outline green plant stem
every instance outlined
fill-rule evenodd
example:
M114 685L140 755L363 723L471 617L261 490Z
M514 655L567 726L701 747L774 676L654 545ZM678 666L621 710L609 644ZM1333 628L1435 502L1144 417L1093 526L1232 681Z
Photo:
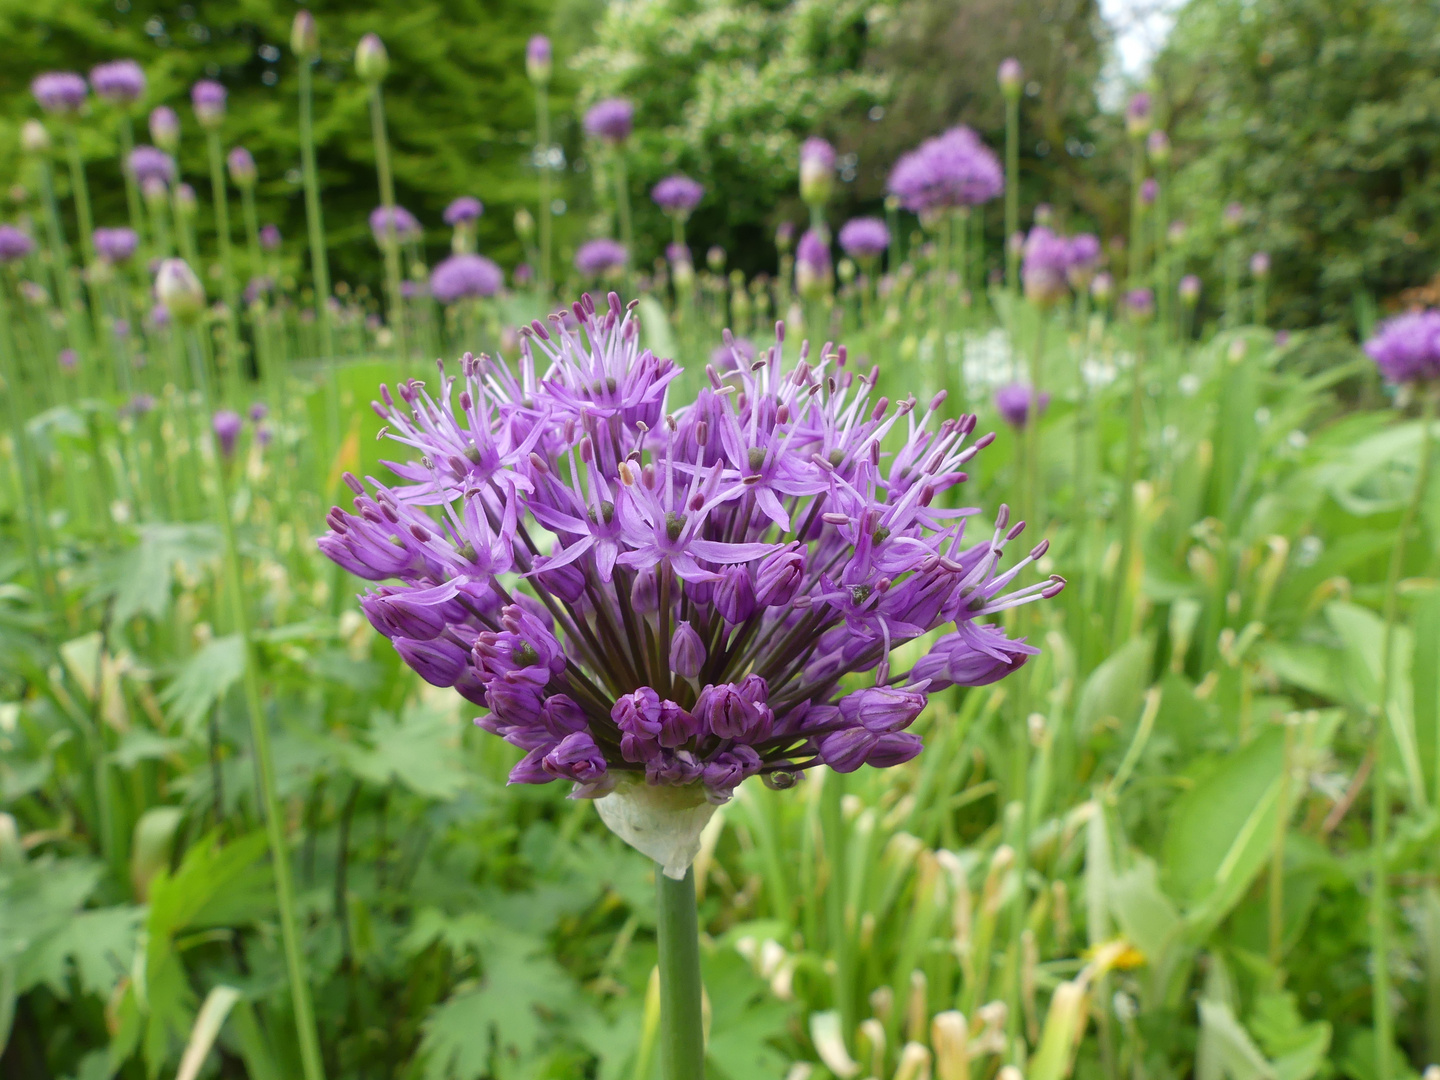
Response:
M1382 610L1384 627L1381 650L1374 737L1371 912L1372 950L1372 999L1376 1078L1388 1080L1393 1076L1394 1020L1390 999L1391 982L1389 956L1390 943L1387 847L1390 817L1390 798L1388 778L1389 704L1393 650L1398 611L1398 585L1403 568L1409 532L1415 524L1428 484L1438 390L1422 386L1423 399L1421 440L1416 481L1395 538L1386 581Z
M1137 327L1125 463L1122 481L1118 519L1121 535L1121 547L1112 594L1111 648L1121 645L1129 631L1127 616L1127 596L1135 536L1134 511L1134 490L1138 475L1140 448L1143 425L1143 404L1146 342L1144 327Z
M1012 249L1011 239L1019 229L1018 204L1019 162L1019 96L1015 95L1006 98L1006 162L1005 185L1005 228L1004 247L1006 263L1006 285L1013 294L1018 290L1019 254Z
M663 1080L704 1080L705 1060L697 910L693 867L688 868L682 880L671 879L657 864L657 924L661 1001L661 1058Z
M149 244L145 227L143 208L138 187L129 167L129 158L134 147L133 124L132 118L128 111L123 111L118 115L117 132L120 149L120 169L126 192L127 209L130 222L140 240L140 251L152 254Z
M536 88L537 125L538 147L540 154L539 186L540 192L539 239L539 282L542 294L547 304L552 294L551 272L552 268L552 208L550 155L550 123L548 89L543 85Z
M1284 920L1284 857L1286 836L1288 831L1291 776L1294 766L1294 726L1286 719L1285 725L1280 786L1277 802L1277 819L1272 851L1268 889L1268 959L1272 965L1278 967L1283 958Z
M1144 237L1143 228L1144 208L1141 197L1141 190L1144 179L1145 152L1143 139L1132 139L1131 212L1127 266L1127 285L1132 289L1139 287L1144 268Z
M393 214L395 197L381 82L375 81L370 84L370 108L378 178L382 205L388 214ZM408 354L406 322L401 287L401 277L398 245L392 241L382 245L385 267L390 319L397 355L402 361Z
M624 147L615 147L614 156L614 174L617 208L622 241L628 256L624 270L627 292L631 289L632 276L634 271L634 256L633 233L629 195L629 186Z
M46 224L52 259L52 270L56 292L66 313L68 319L74 315L75 301L69 271L68 251L54 190L53 175L49 161L41 159L41 171L42 194L46 211Z
M847 839L843 813L845 778L843 774L827 769L824 774L820 795L819 813L830 877L825 889L825 900L828 935L836 966L835 977L835 996L843 1030L848 1036L854 1032L857 1022L854 986L854 966L853 943L846 917L846 895L848 879Z
M223 154L218 131L208 130L206 135L213 203L222 273L222 292L231 311L232 322L237 308L237 291L233 257Z
M302 59L299 66L299 122L307 222L315 299L315 319L320 332L320 342L325 374L326 421L329 453L334 453L338 449L340 438L340 409L338 385L334 368L334 350L333 331L328 301L331 295L328 263L314 146L313 115L312 60Z
M241 636L244 653L243 689L254 748L256 770L272 862L276 896L304 1080L323 1080L324 1072L309 986L309 976L301 945L284 819L276 789L274 759L255 658L230 502L227 463L215 447L217 465L214 510L222 531L225 587L230 599L231 615L235 630ZM198 335L192 327L186 333L194 379L200 390L203 416L212 416L212 399L206 361Z
M37 594L47 615L53 615L53 592L52 583L40 554L39 532L37 528L43 509L34 489L29 448L29 436L19 406L22 396L12 344L8 298L0 295L0 380L3 384L19 482L22 507L21 518L27 557Z
M77 136L73 124L65 127L65 141L72 186L72 196L74 200L84 266L88 269L93 265L95 257L93 245L93 221L85 173Z

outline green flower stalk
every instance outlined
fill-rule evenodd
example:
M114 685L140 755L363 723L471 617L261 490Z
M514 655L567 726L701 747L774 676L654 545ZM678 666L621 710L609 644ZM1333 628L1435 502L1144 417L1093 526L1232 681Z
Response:
M539 170L539 282L542 294L548 299L552 292L552 207L550 153L550 125L548 87L552 72L552 49L548 38L542 35L534 35L527 44L526 69L536 93L537 129L536 157Z
M367 85L381 201L387 213L393 213L396 203L383 99L382 83L388 71L388 54L381 39L375 33L367 33L357 46L355 60L357 73ZM401 272L398 245L385 243L382 247L385 265L387 296L397 357L403 360L408 354L406 319L401 288Z
M1019 136L1019 104L1023 86L1023 70L1017 59L1008 58L1001 62L997 75L997 80L1005 101L1006 117L1005 220L1006 286L1013 294L1018 288L1019 253L1013 249L1009 241L1019 230L1018 196L1019 170L1018 142Z

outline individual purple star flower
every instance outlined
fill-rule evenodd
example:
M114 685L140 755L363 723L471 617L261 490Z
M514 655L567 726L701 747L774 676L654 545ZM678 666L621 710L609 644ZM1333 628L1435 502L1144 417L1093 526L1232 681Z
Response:
M146 88L146 78L143 70L135 60L121 59L96 65L90 72L90 85L98 97L112 105L127 106L135 104L144 95Z
M609 238L601 238L586 242L577 251L574 258L574 265L579 272L587 277L599 277L622 270L628 261L628 254L623 244Z
M1021 383L1010 383L998 389L995 394L995 406L997 411L1009 426L1018 429L1024 428L1032 417L1032 408L1035 417L1043 415L1049 405L1050 397L1049 392L1042 392L1037 396L1029 385Z
M138 237L134 230L124 227L109 228L103 227L94 230L92 238L96 254L107 263L114 264L125 262L133 256L138 246Z
M1405 313L1383 322L1364 346L1364 351L1375 363L1384 378L1393 383L1412 383L1440 379L1440 310L1429 309Z
M661 180L652 188L651 195L652 199L665 213L683 219L687 218L703 198L705 188L701 184L682 174L675 174Z
M628 139L633 130L634 116L634 105L626 99L613 98L597 102L585 114L583 125L587 134L613 144L619 144Z
M871 217L862 217L849 220L838 232L838 242L847 255L861 262L867 262L876 259L888 249L890 242L889 230L882 219Z
M32 95L43 111L55 115L72 115L78 112L84 104L88 91L87 83L81 75L73 72L47 72L36 76L31 84Z
M430 290L435 299L444 304L451 304L463 299L475 299L493 296L503 287L503 273L495 263L481 255L463 253L450 256L437 265L430 273Z
M9 224L0 224L0 263L11 263L27 257L35 250L34 240L21 229Z
M986 684L1020 667L1036 650L1007 637L994 615L1054 595L1065 583L1053 577L1016 589L1017 577L1046 554L1045 543L1004 569L1006 549L1025 528L1000 507L991 533L966 536L977 511L957 508L956 493L992 435L976 438L976 416L942 419L943 393L926 405L876 396L877 372L856 376L842 347L786 346L782 323L770 348L725 372L711 365L693 402L671 400L681 368L644 347L636 310L611 293L604 313L588 297L523 331L515 364L468 353L431 385L412 380L382 390L374 407L406 460L386 463L393 481L347 479L355 511L331 510L321 551L374 586L360 601L366 617L420 676L483 708L477 724L523 752L511 782L571 781L575 797L597 797L602 818L673 872L694 851L652 847L625 822L651 799L667 814L726 800L751 775L783 788L804 770L823 763L839 771L900 764L923 748L911 730L933 687Z
M137 183L142 185L148 181L158 181L167 185L174 181L176 172L174 159L167 153L153 146L142 145L134 147L127 159L127 167Z
M390 243L405 243L414 241L419 239L423 231L418 221L410 211L398 205L388 208L384 206L376 207L369 216L369 224L377 245L383 247Z
M1004 174L998 159L969 127L959 126L928 140L898 160L889 177L887 190L900 199L905 208L918 214L981 204L999 196L1004 190Z
M480 200L471 196L462 196L453 200L446 208L443 215L444 223L454 228L472 226L483 215L483 205Z

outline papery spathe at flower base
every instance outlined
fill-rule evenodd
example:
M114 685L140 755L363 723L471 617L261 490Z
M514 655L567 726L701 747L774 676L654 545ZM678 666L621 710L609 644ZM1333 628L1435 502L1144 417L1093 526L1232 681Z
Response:
M1068 238L1068 259L1066 271L1066 278L1074 288L1082 290L1088 287L1099 267L1102 256L1102 249L1099 239L1094 234L1082 233Z
M1171 144L1167 133L1159 128L1149 132L1146 142L1146 150L1149 160L1153 163L1162 166L1168 164L1171 154Z
M1150 95L1143 90L1132 95L1127 105L1125 117L1127 133L1133 138L1144 138L1150 130L1152 122L1152 104Z
M182 323L195 320L203 312L205 305L205 294L202 284L189 265L182 259L170 258L162 261L156 276L155 293L167 314Z
M1156 202L1159 192L1159 183L1154 177L1144 179L1139 190L1139 198L1142 205L1151 206Z
M216 412L212 419L212 429L222 456L228 459L233 455L239 435L243 427L243 419L238 412L226 409Z
M423 677L489 710L476 723L525 751L511 782L572 781L576 796L601 797L606 822L673 872L684 872L709 803L724 801L746 777L760 774L779 787L818 763L839 769L896 764L920 752L920 740L905 730L923 708L931 679L991 681L1032 653L984 619L1064 587L1058 577L1008 592L1045 545L1002 572L1003 551L1022 531L1003 506L977 542L963 546L974 510L947 509L966 467L993 436L973 439L976 417L942 420L943 393L926 406L874 398L875 373L851 373L843 346L783 361L784 330L758 359L723 375L713 367L693 404L668 400L679 367L641 347L637 317L612 294L603 315L586 296L562 317L526 327L516 367L466 353L458 376L443 374L434 391L413 380L382 392L375 408L409 461L390 463L394 483L348 479L357 513L333 509L320 548L347 571L379 584L361 599L365 615ZM934 675L891 670L894 647L952 626ZM873 686L841 689L846 676L867 673ZM656 839L657 819L683 823ZM880 443L894 434L895 453L883 455Z
M33 119L28 119L22 124L20 141L22 149L28 154L38 155L46 153L50 150L52 142L48 131L42 123Z
M1001 61L997 71L997 84L1006 98L1011 100L1018 99L1023 87L1023 69L1017 58L1009 57Z
M382 39L373 32L367 32L357 44L355 54L356 74L364 81L372 84L382 82L388 72L389 60L388 53Z
M836 162L836 153L833 146L823 138L812 136L802 143L799 154L799 187L802 200L812 206L822 206L828 201L833 191Z
M1267 252L1260 251L1252 254L1249 265L1252 276L1258 279L1268 278L1270 271L1270 257Z

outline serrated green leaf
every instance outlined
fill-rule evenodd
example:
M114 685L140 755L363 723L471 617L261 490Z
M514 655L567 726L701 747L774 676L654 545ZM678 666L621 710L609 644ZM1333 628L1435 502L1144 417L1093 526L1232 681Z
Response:
M144 908L123 905L75 913L52 933L34 944L20 960L17 983L21 991L43 983L59 998L69 997L68 975L72 960L78 984L82 991L107 999L121 976L127 971L134 953L138 931L144 917Z
M456 764L459 753L459 731L451 713L422 704L409 705L397 722L389 713L375 711L367 734L369 745L337 744L342 763L357 777L380 786L396 782L425 797L440 800L452 799L467 783L466 773Z
M182 725L187 734L192 734L199 729L209 710L244 675L245 653L243 639L238 635L229 635L210 641L187 661L181 670L160 695L161 702L166 705L169 717Z

